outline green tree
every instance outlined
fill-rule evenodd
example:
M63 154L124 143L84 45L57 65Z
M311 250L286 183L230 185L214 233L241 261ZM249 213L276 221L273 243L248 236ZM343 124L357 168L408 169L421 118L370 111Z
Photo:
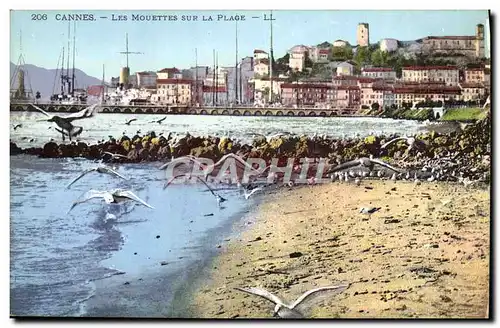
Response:
M304 67L308 68L312 68L313 64L312 60L310 59L309 54L307 51L305 54L305 60Z
M389 57L388 53L379 49L378 49L372 53L371 56L371 61L372 65L379 67L385 67L388 65L388 61Z
M380 106L376 101L375 104L374 102L371 106L371 109L376 111L379 110Z
M332 53L331 51L332 60L339 61L344 61L349 60L353 58L353 54L352 47L348 46L344 46L346 47L332 47Z
M362 66L370 63L371 56L370 51L368 47L358 47L355 55L354 56L354 60L359 68L362 67Z

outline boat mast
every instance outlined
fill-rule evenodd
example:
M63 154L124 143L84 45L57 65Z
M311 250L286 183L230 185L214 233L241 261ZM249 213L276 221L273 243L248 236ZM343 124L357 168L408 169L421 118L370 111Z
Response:
M213 73L212 90L212 106L215 106L215 80L216 76L215 69L215 49L213 49Z
M273 25L272 23L273 19L272 15L272 11L271 9L270 18L270 54L269 63L270 67L269 69L270 75L269 73L270 81L270 87L269 102L272 103L273 101L273 72L272 68L273 60Z
M236 37L235 42L235 85L235 103L238 103L238 25L236 20L235 33Z
M64 61L65 51L65 47L63 46L62 56L61 67L61 96L64 92L64 84L65 86L64 77Z
M102 82L101 99L101 103L104 103L104 97L105 91L104 93L105 87L105 64L103 64L103 69Z
M216 87L215 100L216 106L218 103L218 76L219 78L218 69L218 53L217 51L215 56L216 60L216 78Z
M74 96L75 84L75 66L76 42L76 21L74 21L74 27L73 32L74 30L73 37L73 61L72 74L71 81L72 79L71 86L71 92L72 96Z
M71 92L71 86L69 78L70 68L70 28L71 25L69 21L68 24L68 49L67 64L66 79L68 86L68 87L67 93L68 97Z
M197 53L197 48L195 48L195 102L197 105L198 101L198 76Z

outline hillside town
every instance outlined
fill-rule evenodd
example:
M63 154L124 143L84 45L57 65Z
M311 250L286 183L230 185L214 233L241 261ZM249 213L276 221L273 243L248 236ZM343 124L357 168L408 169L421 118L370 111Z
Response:
M187 69L168 67L155 71L138 72L131 75L128 67L122 69L120 76L111 79L111 87L102 93L104 86L93 86L88 88L89 95L102 96L105 103L124 104L149 104L193 107L220 106L233 107L237 106L341 109L354 113L366 110L430 107L483 106L490 94L490 76L491 69L489 55L485 53L485 29L483 24L475 25L475 35L459 36L428 36L412 41L403 41L392 39L382 39L375 43L371 43L369 25L361 22L357 27L357 45L352 45L343 39L311 46L299 45L292 46L283 57L275 59L271 51L255 49L253 55L242 58L236 66L220 67L214 57L214 66L198 66Z

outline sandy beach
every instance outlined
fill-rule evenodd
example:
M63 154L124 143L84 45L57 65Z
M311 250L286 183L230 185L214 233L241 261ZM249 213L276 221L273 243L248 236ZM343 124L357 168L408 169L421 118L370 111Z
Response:
M346 291L314 308L310 316L314 318L486 318L489 297L490 187L465 187L458 183L425 182L418 186L411 182L366 180L359 187L352 183L330 183L323 185L298 187L269 195L265 201L255 209L255 222L236 239L231 240L211 265L210 279L196 292L192 306L196 310L193 317L208 318L271 318L273 305L264 299L233 290L234 287L262 287L291 302L308 289L345 282L351 284ZM375 206L382 209L369 217L358 212L362 206Z

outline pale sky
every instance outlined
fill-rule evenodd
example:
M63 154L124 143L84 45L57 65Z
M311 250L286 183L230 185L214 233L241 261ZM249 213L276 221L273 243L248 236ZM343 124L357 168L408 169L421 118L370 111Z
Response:
M63 46L67 46L68 21L57 20L56 14L81 13L93 14L96 21L81 21L76 23L76 67L97 78L101 78L103 63L106 68L106 78L119 75L120 67L125 66L125 56L118 53L125 50L125 34L129 33L129 51L144 53L128 57L131 72L150 70L156 71L166 67L188 68L195 65L195 47L198 52L198 64L211 66L213 49L218 50L219 66L229 66L235 64L235 21L218 20L218 15L245 15L247 20L238 22L239 57L252 56L254 49L270 50L270 22L263 19L265 13L269 17L269 11L158 11L153 12L139 11L11 11L11 37L10 60L16 64L20 51L20 33L22 29L22 48L26 63L48 68L56 68ZM274 53L276 58L283 56L289 48L297 44L314 45L326 41L331 43L338 39L348 40L352 45L356 43L356 27L359 22L370 23L370 43L375 43L384 38L394 38L400 40L412 40L431 35L437 36L450 35L474 35L476 24L485 24L489 13L485 10L463 10L419 11L405 10L379 11L372 10L300 11L273 11ZM178 21L131 21L132 14L147 15L177 15ZM196 15L199 21L193 22L181 21L182 15ZM112 15L127 15L128 21L111 21ZM31 20L34 13L47 15L47 20ZM212 16L213 21L202 21L204 17ZM100 19L101 15L109 18Z

